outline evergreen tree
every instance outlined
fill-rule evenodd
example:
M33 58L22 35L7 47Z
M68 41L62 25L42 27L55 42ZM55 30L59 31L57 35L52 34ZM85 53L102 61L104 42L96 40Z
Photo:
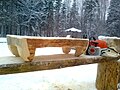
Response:
M109 4L109 0L98 0L99 7L98 10L98 17L97 21L98 23L96 27L98 28L96 29L98 34L101 35L106 35L106 29L105 31L106 25L106 18L108 10Z
M49 0L47 3L47 15L46 13L47 17L47 29L46 27L47 31L47 36L54 36L54 18L53 20L54 16L53 18L54 14L54 11L53 13L54 9L53 2L54 4L53 0Z
M101 31L104 29L105 21L106 9L107 1L109 0L0 0L0 36L6 36L6 34L10 34L29 35L37 35L39 34L41 36L58 36L61 31L62 30L73 27L77 28L82 30L82 32L88 33L89 36L91 31L95 31L97 33L101 33L97 31ZM119 19L119 1L113 0L115 1L112 1L111 1L111 6L109 11L107 23L108 27L107 30L111 35L115 35L119 36L118 30L119 26L118 27ZM113 4L112 3L113 2L114 3L117 2L117 4ZM113 10L113 5L115 6ZM81 7L82 9L80 13L80 11ZM111 26L112 28L114 30L111 30ZM112 14L115 13L117 14Z
M65 30L66 29L67 21L67 13L65 3L63 3L62 6L60 16L60 28L61 30Z
M71 5L72 0L64 0L64 3L66 7L66 16L67 14L66 19L66 28L69 28L70 27L69 23L70 21L70 17Z
M0 3L0 36L5 37L7 33L8 34L15 34L16 32L15 28L16 30L16 21L15 18L16 20L15 14L16 16L16 10L15 12L16 7L15 6L13 2L12 4L13 0L6 0L8 1L4 0L1 0Z
M40 1L34 0L17 0L17 2L15 4L17 8L16 12L17 10L18 24L20 28L18 29L19 33L16 34L32 35L36 35L36 33L38 33L38 32L39 28L38 30L39 23L37 22L41 21L41 17L39 16L41 16L41 12L38 10L42 8L40 7L36 7L40 5L42 1L38 0Z
M120 37L120 0L111 0L108 14L107 21L107 31L109 35L110 33L110 36L116 36Z
M70 26L69 24L70 27L79 28L80 26L79 16L78 11L78 7L76 3L76 0L74 0L73 3L70 13L70 23L69 21Z
M82 24L84 28L82 29L84 29L83 32L86 33L87 33L88 38L91 37L91 33L95 32L94 29L95 31L95 26L96 22L95 22L97 17L96 16L98 13L98 11L97 11L99 7L98 2L97 0L85 0L83 4L83 23Z
M62 0L55 0L55 6L54 4L55 9L54 7L55 15L54 14L55 23L55 31L57 32L56 35L57 35L61 32L60 29L60 12L61 4Z

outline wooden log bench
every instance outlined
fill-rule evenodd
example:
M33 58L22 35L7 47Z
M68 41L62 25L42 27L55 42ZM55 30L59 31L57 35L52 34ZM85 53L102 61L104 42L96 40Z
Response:
M24 61L20 63L0 64L0 74L6 74L17 73L33 71L42 70L54 69L68 67L81 65L88 64L98 63L98 68L96 80L96 86L97 90L118 90L117 85L119 82L120 84L120 64L119 62L120 56L116 57L111 56L113 57L94 56L89 56L83 55L79 57L72 56L68 54L66 54L64 55L68 58L61 58L57 57L57 59L51 59L53 58L46 60L39 60L39 56L37 59L35 55L35 58L38 60L34 60L31 62L26 62ZM15 54L17 56L21 55L19 54L22 49L26 47L21 47L21 41L19 40L24 40L22 41L26 42L27 38L31 39L32 38L27 37L22 37L22 38L18 36L19 37L13 36L8 36L8 44L13 54ZM114 46L120 53L120 39L105 39L107 42L109 46ZM30 60L26 57L28 61ZM24 46L25 44L26 43L22 44ZM27 47L28 49L28 45L26 45ZM17 49L21 49L20 51ZM62 45L65 46L66 48L66 45ZM32 37L33 40L34 37ZM17 44L14 43L18 42L17 43ZM59 56L62 57L64 56ZM13 57L16 58L18 57ZM10 38L12 37L12 39ZM36 40L35 38L34 40ZM25 59L24 57L23 59ZM18 38L20 39L17 39ZM28 56L29 58L29 55Z
M36 48L49 47L62 47L64 53L67 54L69 53L72 47L74 47L75 51L76 49L75 54L75 56L79 56L85 52L87 48L88 44L88 39L71 38L61 37L41 37L27 36L23 36L11 35L7 35L7 42L10 50L15 56L19 56L23 58L26 61L32 61L34 58Z

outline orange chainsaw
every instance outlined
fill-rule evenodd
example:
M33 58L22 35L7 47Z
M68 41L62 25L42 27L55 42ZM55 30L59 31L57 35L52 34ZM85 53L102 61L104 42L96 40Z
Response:
M87 55L101 55L102 54L101 50L108 48L106 41L102 40L96 40L94 37L93 40L89 40L89 44L88 48L86 52Z

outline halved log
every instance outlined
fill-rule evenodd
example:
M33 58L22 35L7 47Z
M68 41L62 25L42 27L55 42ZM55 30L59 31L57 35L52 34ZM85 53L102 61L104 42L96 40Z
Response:
M11 51L15 56L19 56L23 58L26 61L32 61L34 57L36 48L49 47L63 47L63 51L66 55L67 54L71 51L69 50L73 47L78 49L76 49L75 56L79 56L85 52L87 48L88 44L88 39L73 38L59 37L41 37L27 36L23 36L11 35L7 35L7 40L8 46L9 46ZM82 47L80 48L77 47Z
M42 56L37 56L34 58L36 59L31 62L25 62L21 61L21 62L18 60L18 63L17 60L15 60L13 59L17 59L19 58L13 57L11 58L13 58L12 62L12 63L0 64L0 74L6 74L19 73L26 72L35 71L42 70L57 69L68 67L81 65L90 64L97 63L108 62L112 62L113 60L115 61L119 59L119 57L109 57L93 56L88 56L84 55L80 57L75 57L74 55L66 54L62 54L58 55L54 55ZM44 58L48 57L47 58L47 59ZM13 60L14 61L15 61L14 63Z

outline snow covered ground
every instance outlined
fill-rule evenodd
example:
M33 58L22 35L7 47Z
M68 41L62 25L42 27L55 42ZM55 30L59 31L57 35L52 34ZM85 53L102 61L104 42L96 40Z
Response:
M0 90L96 90L95 86L95 82L97 71L97 64L92 64L88 65L84 65L72 67L70 67L59 69L49 70L39 71L23 73L14 74L0 75ZM7 56L13 56L9 50L6 43L3 42L6 42L6 39L4 39L0 38L0 56L0 60L4 60L2 58ZM44 53L45 54L59 53L60 51L60 49L56 48L44 48ZM36 55L41 54L43 53L39 52L43 49L40 50L38 49L37 48Z

